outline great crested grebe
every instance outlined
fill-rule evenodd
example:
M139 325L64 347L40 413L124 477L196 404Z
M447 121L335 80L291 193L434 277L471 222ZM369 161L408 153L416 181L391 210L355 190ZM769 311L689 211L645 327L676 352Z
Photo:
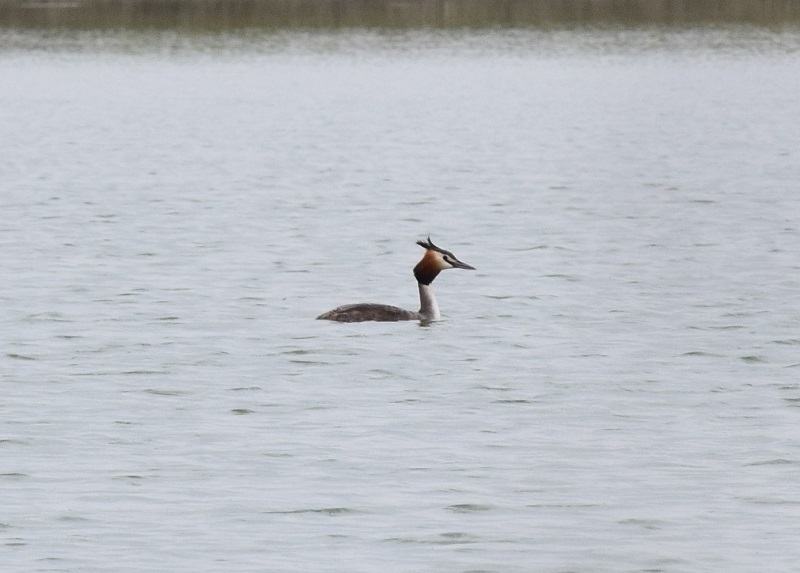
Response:
M420 308L419 312L408 311L394 306L368 303L344 305L322 314L316 318L341 322L386 321L419 320L426 322L439 320L441 317L431 284L440 271L453 268L475 270L474 267L460 261L450 252L434 245L429 236L427 241L417 241L417 244L424 248L426 252L413 271L418 283L420 302Z

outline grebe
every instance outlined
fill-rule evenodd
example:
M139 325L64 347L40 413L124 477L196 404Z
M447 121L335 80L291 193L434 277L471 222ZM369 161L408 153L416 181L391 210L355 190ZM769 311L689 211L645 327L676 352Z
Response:
M424 248L426 252L413 271L418 283L420 302L420 308L419 312L408 311L394 306L375 304L355 304L340 306L317 317L319 319L343 322L419 320L426 322L439 320L441 317L431 284L440 271L453 268L475 270L474 267L460 261L450 252L434 245L429 236L427 241L417 241L417 244Z

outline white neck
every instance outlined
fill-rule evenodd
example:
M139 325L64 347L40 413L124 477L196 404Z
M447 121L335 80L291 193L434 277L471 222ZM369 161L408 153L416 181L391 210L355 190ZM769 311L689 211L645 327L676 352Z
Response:
M425 285L418 283L420 299L420 304L421 304L419 313L422 320L436 321L440 319L441 317L437 302L432 287L429 285Z

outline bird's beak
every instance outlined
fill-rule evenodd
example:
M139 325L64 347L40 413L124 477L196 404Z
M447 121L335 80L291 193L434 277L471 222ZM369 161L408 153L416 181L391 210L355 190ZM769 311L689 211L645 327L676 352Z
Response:
M458 268L470 270L477 270L472 266L467 264L460 261L456 259L453 259L451 263L454 268Z

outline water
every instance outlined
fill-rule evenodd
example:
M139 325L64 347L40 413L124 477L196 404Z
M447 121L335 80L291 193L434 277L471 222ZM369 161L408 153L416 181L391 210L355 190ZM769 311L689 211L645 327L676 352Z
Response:
M800 556L800 438L798 223L800 35L746 28L673 30L653 28L630 31L342 32L221 35L7 32L0 55L0 265L3 270L0 426L1 558L8 571L620 572L793 571ZM413 242L428 235L479 271L447 271L434 283L445 320L425 328L413 323L341 325L314 321L314 316L339 304L366 301L417 307L411 268L422 252Z

